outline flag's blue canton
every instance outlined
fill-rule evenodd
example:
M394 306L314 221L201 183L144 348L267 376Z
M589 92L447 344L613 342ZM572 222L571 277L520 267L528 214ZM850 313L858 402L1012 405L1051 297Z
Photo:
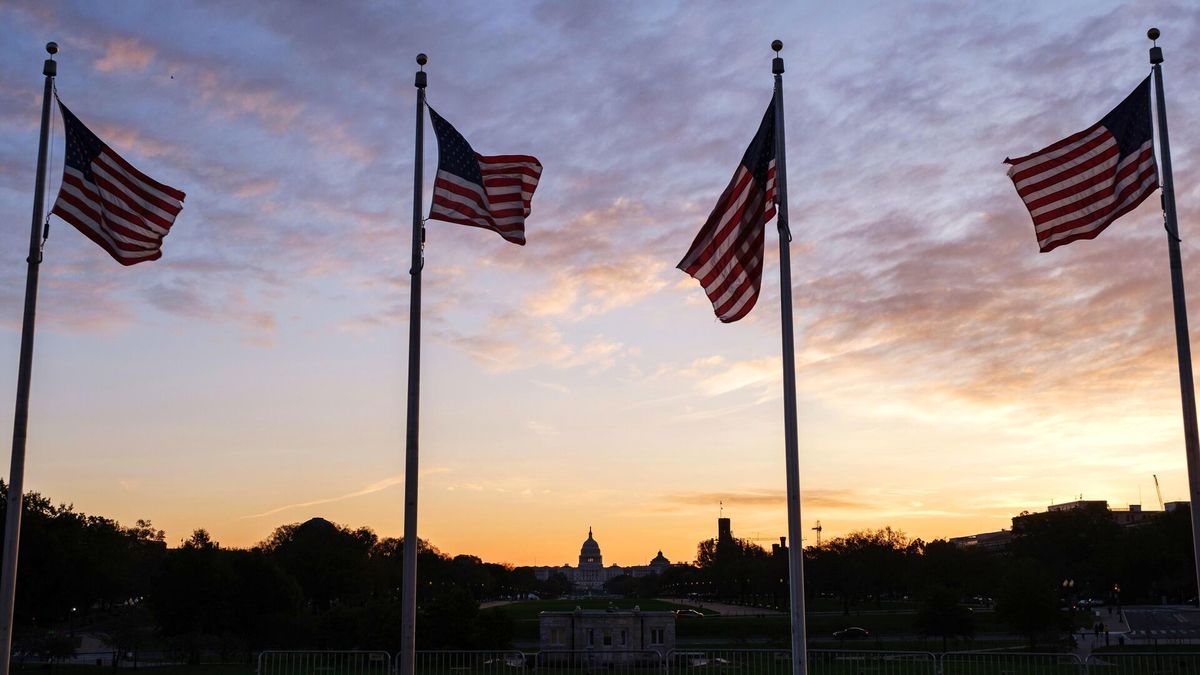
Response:
M775 146L774 101L773 98L766 111L754 138L742 158L742 164L753 176L760 189L765 189L768 178L769 164L775 157Z
M476 153L462 135L430 107L429 111L437 139L439 151L438 170L453 174L467 181L477 184L483 189L483 179Z
M79 171L89 183L94 183L95 179L92 173L91 164L94 159L105 147L103 142L94 134L59 101L60 108L64 122L66 142L65 164Z
M1152 137L1153 130L1151 118L1150 93L1150 77L1148 77L1100 122L1111 133L1118 143L1121 159L1139 151L1144 143Z

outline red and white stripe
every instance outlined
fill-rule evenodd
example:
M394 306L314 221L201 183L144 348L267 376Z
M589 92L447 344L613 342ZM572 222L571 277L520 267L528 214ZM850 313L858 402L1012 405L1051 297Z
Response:
M521 245L526 244L524 228L525 219L530 213L531 201L542 171L542 165L533 156L515 155L485 156L476 154L484 182L482 187L448 172L439 170L435 179L430 218L493 230L508 241Z
M1031 155L1008 161L1011 165L1008 173L1032 217L1040 250L1044 252L1077 240L1094 238L1115 220L1138 205L1159 186L1152 140L1148 140L1128 155L1121 157L1118 142L1104 125L1097 124Z
M744 166L740 166L690 248L678 267L701 283L719 320L726 323L736 321L745 316L755 305L760 291L763 265L765 225L775 214L775 162L772 158L769 164L766 187L755 183L754 176Z
M127 265L160 258L162 242L183 206L184 193L147 177L110 149L105 147L93 160L90 166L95 181L90 181L78 170L70 166L65 167L62 186L52 212L71 224L105 250L120 263Z

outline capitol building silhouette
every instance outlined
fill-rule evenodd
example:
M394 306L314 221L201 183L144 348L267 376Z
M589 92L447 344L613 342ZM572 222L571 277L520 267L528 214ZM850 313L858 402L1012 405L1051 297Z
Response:
M590 526L587 538L581 545L577 567L566 564L559 566L532 566L536 578L544 582L556 573L564 575L576 591L585 592L603 591L604 585L609 580L624 575L638 577L663 573L671 564L661 551L646 565L630 566L611 565L604 567L600 545L595 539Z

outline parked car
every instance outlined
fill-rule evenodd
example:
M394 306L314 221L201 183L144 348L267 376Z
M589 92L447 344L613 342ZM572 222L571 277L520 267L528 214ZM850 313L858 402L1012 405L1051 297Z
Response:
M676 618L680 619L685 618L700 618L705 617L703 613L693 609L679 609L674 611Z
M833 633L833 637L840 640L851 639L864 639L870 637L870 633L866 629L859 627L849 627Z

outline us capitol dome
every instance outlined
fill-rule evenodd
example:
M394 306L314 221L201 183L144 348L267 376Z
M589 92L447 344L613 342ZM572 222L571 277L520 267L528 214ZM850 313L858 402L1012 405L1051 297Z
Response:
M647 565L631 566L624 567L617 565L604 566L600 545L594 538L592 528L589 527L587 539L581 544L577 568L566 564L559 566L540 566L532 568L537 578L545 582L554 573L563 574L573 585L575 590L588 592L602 591L606 581L622 575L638 577L662 573L672 564L659 550L655 558Z

